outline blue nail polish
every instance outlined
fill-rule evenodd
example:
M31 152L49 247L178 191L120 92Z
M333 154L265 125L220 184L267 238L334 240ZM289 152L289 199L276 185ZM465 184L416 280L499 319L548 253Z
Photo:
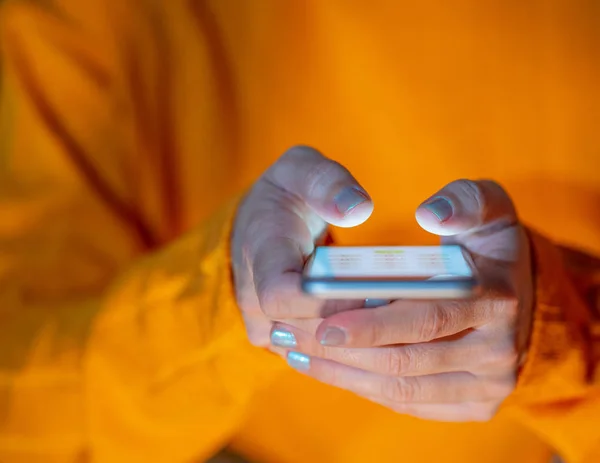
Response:
M423 205L425 208L431 212L437 217L440 222L444 222L448 220L452 217L454 211L452 205L448 199L442 197L438 197Z
M391 300L387 299L383 299L367 298L364 303L364 308L372 308L379 307L387 305L391 303Z
M287 363L293 368L300 371L308 371L310 368L310 357L304 354L297 352L289 352L287 356Z
M278 347L295 347L297 344L294 334L289 331L279 328L272 331L270 336L271 344Z
M344 189L339 193L335 196L334 200L336 207L341 214L345 215L349 214L353 210L359 205L365 202L369 199L366 193L355 187L350 187Z

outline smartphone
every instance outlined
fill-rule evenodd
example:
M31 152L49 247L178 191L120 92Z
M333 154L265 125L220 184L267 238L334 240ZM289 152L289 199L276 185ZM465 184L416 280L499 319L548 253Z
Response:
M374 299L378 300L413 299L451 299L474 297L480 286L476 271L471 258L463 247L456 245L439 246L348 247L317 247L306 263L302 278L302 290L313 296L326 299Z

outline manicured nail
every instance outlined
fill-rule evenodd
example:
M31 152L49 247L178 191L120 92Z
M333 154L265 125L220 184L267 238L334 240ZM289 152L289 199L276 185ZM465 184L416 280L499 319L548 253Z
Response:
M297 352L289 352L287 356L287 363L293 368L300 371L305 371L309 370L310 366L310 357L304 354Z
M369 198L366 193L359 189L355 187L350 187L344 189L339 193L335 196L334 200L336 207L341 214L347 215L359 205L369 200Z
M297 344L294 334L289 331L279 328L272 331L270 339L272 345L280 347L295 347Z
M387 299L382 299L366 298L364 302L364 308L372 308L379 307L387 305L391 303L391 300Z
M440 222L444 222L448 220L452 217L453 213L453 208L451 203L446 198L438 197L427 203L423 206L431 212L438 218Z
M336 327L327 327L321 339L320 344L327 346L340 346L346 344L346 333L342 330Z

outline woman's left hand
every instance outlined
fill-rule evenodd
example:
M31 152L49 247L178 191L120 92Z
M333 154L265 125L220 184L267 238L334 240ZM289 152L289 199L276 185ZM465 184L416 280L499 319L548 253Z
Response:
M518 221L513 204L504 190L494 182L460 180L449 184L419 207L416 214L417 220L424 229L441 236L444 244L457 243L465 247L473 257L485 289L476 299L460 300L399 300L378 308L353 310L333 315L320 322L315 332L303 331L289 325L275 324L270 340L292 367L325 383L346 389L398 412L432 420L449 421L482 421L491 419L501 403L515 387L518 371L526 352L532 320L532 276L528 239L524 228Z

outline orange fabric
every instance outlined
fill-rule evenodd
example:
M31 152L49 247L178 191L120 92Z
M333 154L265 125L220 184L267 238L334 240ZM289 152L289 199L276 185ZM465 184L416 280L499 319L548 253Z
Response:
M600 462L600 396L597 382L586 382L585 358L599 346L588 285L598 284L599 268L582 258L575 272L561 248L533 234L538 273L536 316L530 353L517 390L494 421L484 424L450 424L427 422L401 416L293 373L276 357L249 346L230 287L227 238L236 202L225 205L291 144L311 144L349 167L373 196L376 206L374 217L360 228L333 231L338 242L346 244L411 244L436 242L417 227L412 216L418 203L448 181L462 177L491 177L503 183L513 195L523 219L554 241L600 255L600 169L598 15L591 1L480 2L321 1L153 0L69 0L7 1L1 7L2 81L0 187L0 462L200 462L226 443L253 459L266 462L335 461L485 462L546 463L554 447L570 462Z

